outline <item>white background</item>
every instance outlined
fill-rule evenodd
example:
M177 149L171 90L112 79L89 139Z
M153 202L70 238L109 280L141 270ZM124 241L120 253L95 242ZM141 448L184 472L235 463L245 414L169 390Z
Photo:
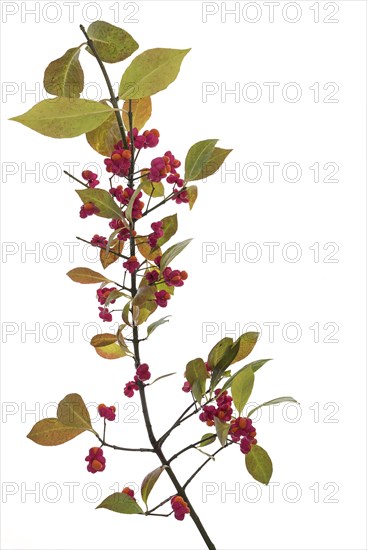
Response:
M192 48L175 83L153 98L153 114L147 128L158 127L162 137L154 157L170 149L182 161L191 144L205 138L219 138L222 147L234 149L226 165L229 171L256 162L263 170L258 182L222 172L199 185L199 198L192 212L180 205L177 241L193 236L194 242L173 264L191 275L163 313L172 315L170 323L160 328L142 348L142 360L149 363L154 376L177 370L178 375L158 383L147 391L155 433L162 434L190 401L181 389L186 361L206 354L226 332L256 323L263 333L250 359L273 358L257 375L252 400L258 403L283 395L294 395L301 407L267 409L256 423L259 444L266 448L274 462L273 489L252 482L237 446L222 453L189 486L189 496L219 549L365 549L363 524L365 516L365 365L364 270L365 168L365 5L364 1L299 2L282 12L286 3L281 1L270 23L267 3L238 3L239 21L224 11L236 3L213 3L207 8L217 12L202 22L202 2L137 2L136 22L123 21L135 8L123 3L100 2L100 17L127 29L140 44L140 51L153 47ZM140 480L158 464L154 456L116 453L106 448L107 469L94 477L86 471L85 455L96 442L88 433L59 448L39 448L25 437L37 419L55 414L53 404L71 392L80 392L87 403L118 403L121 423L109 426L108 441L122 445L144 445L148 443L139 410L130 420L122 387L133 375L129 359L108 362L98 357L83 336L86 323L97 323L88 332L90 338L100 325L93 288L73 284L64 274L72 268L83 265L99 270L98 264L86 261L86 248L79 246L70 260L70 245L78 235L89 239L94 233L107 234L106 222L95 217L82 221L78 216L80 205L73 186L60 172L74 162L77 177L88 163L104 163L81 136L72 140L51 140L7 119L24 112L41 98L43 71L47 64L83 41L78 25L99 16L94 2L74 2L74 21L66 2L2 2L3 160L2 170L3 290L2 433L3 547L9 549L197 549L205 547L191 519L127 517L93 508L114 489ZM196 418L177 430L166 446L167 456L209 431ZM94 58L82 53L87 83L100 82L103 92L88 84L87 99L108 97ZM184 481L204 457L192 450L174 463L178 477ZM250 81L259 85L263 96L255 103L245 97L219 93L237 87L242 92ZM152 506L174 492L169 481L163 475L149 498ZM280 169L291 161L301 166L302 176L298 182L285 181ZM283 86L296 81L303 94L295 103L282 95ZM327 162L338 164L337 182L323 181ZM108 66L113 82L119 82L124 64ZM202 90L206 81L220 91L203 101ZM270 183L265 162L281 163ZM329 103L323 101L335 88L322 89L330 81L340 88ZM177 209L172 203L149 221L155 221ZM269 101L267 82L276 82L274 101ZM310 166L320 163L320 180L317 184ZM296 243L302 257L292 263L295 250L287 243ZM215 252L203 261L204 242ZM338 7L337 22L323 22ZM267 243L278 243L272 262ZM74 339L70 337L68 323L76 323ZM122 267L112 266L109 273L120 276ZM319 83L320 101L314 98L315 83ZM239 256L224 253L238 246ZM269 323L276 323L273 339L269 331ZM70 498L70 483L75 483L74 498ZM40 17L26 12L35 6ZM207 323L216 334L206 336ZM35 327L40 336L26 333Z

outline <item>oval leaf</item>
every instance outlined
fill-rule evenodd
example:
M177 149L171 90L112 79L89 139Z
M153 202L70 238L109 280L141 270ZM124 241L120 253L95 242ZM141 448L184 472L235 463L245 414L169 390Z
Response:
M102 189L90 188L92 189L75 190L81 199L84 204L90 202L94 203L99 210L99 212L95 215L102 217L111 219L114 218L122 218L122 213L120 209L110 194L110 193Z
M124 242L117 239L117 240L112 242L112 246L110 248L109 252L101 248L100 255L100 260L103 267L105 269L110 265L119 260L118 254L122 254L124 247Z
M97 354L103 358L110 360L121 358L125 356L126 356L126 354L121 348L119 344L115 343L110 344L98 347L94 347Z
M90 146L99 153L104 156L110 157L114 149L116 144L120 141L121 137L120 130L114 113L111 113L107 119L103 123L93 130L86 133L86 138Z
M217 434L207 433L203 435L201 439L201 444L200 442L199 447L203 447L211 444L215 442L217 436L215 435Z
M58 404L57 415L58 420L65 425L80 429L94 431L91 424L90 416L82 397L78 394L69 394Z
M115 493L107 497L102 503L97 506L97 509L104 508L118 513L129 514L143 514L144 512L134 499L125 493Z
M236 376L234 378L231 385L231 390L234 404L240 416L251 394L253 388L254 382L254 373L251 367L243 370Z
M161 220L163 224L163 225L162 229L164 233L162 237L158 238L157 245L160 247L170 240L170 239L177 231L178 226L177 219L177 214L176 214L165 217Z
M172 246L165 251L162 256L160 263L160 271L163 272L164 270L178 254L180 254L192 240L193 239L188 239L184 241L183 241Z
M141 494L143 502L147 505L147 502L149 495L160 476L162 472L166 469L162 466L158 468L149 473L144 479L141 486Z
M144 97L151 96L164 89L176 79L182 62L190 49L183 50L159 48L148 50L137 56L132 62L123 75L120 83L119 94L120 98L125 99L139 99Z
M84 74L79 59L80 47L78 47L69 49L61 58L51 62L45 70L44 79L44 87L47 92L53 95L74 98L79 98L80 94L83 90L84 86Z
M88 28L87 32L101 60L108 63L114 63L125 60L137 50L139 46L129 33L122 29L106 22L98 20L92 23ZM90 54L94 56L93 53L87 45L86 49Z
M214 417L214 421L217 435L222 447L226 445L228 433L230 428L230 424L222 422L218 417Z
M209 375L204 362L202 358L197 358L187 363L185 372L185 376L191 387L192 392L197 402L201 404L202 396L204 395L206 388L206 381Z
M63 424L56 418L48 418L40 421L35 424L27 437L39 445L48 446L54 446L59 445L71 440L86 430L83 428L76 428Z
M259 336L259 333L255 332L248 332L241 335L237 340L240 344L238 352L236 356L233 360L231 364L235 363L247 357L251 352L255 346Z
M269 456L265 450L258 445L253 445L250 452L246 455L245 459L246 463L246 467L251 476L257 481L266 485L268 484L271 478L273 470L272 462Z
M221 392L220 391L221 394L229 388L230 388L232 384L234 379L245 370L248 369L252 369L253 373L254 373L258 370L271 359L264 359L266 360L261 360L255 361L242 367L238 372L228 378L228 379L223 386Z
M192 181L205 179L210 176L217 172L220 167L223 163L227 157L232 151L232 149L224 149L215 147L212 152L209 158L206 162L202 167L200 172L193 178L190 180Z
M94 336L91 340L90 344L94 347L104 347L114 343L117 341L117 335L108 333L103 333L105 334L98 334Z
M198 194L198 189L196 185L193 185L186 188L188 199L189 197L189 207L191 211L196 201Z
M70 138L75 137L92 130L99 126L110 116L112 109L108 106L95 101L83 99L61 97L54 99L50 99L44 100L37 104L24 114L14 117L10 119L18 122L37 132L49 137L58 138Z
M151 98L149 96L139 99L131 100L131 108L133 116L133 128L140 130L145 126L146 122L150 119L152 111L152 105ZM130 123L128 114L129 112L129 99L123 103L122 117L126 128L130 128Z
M215 146L218 141L217 139L211 139L198 142L191 147L187 154L185 162L185 182L194 181L201 172L203 167L211 156L213 152Z
M103 276L103 275L88 268L84 268L80 267L81 268L75 268L68 272L67 274L70 278L72 280L79 283L84 284L94 284L102 282L109 282L111 281Z
M210 351L208 357L208 364L212 371L215 368L226 352L232 347L233 343L233 338L225 337L218 342Z

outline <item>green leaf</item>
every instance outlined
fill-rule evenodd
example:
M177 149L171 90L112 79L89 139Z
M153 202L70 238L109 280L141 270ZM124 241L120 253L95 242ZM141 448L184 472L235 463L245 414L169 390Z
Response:
M153 385L156 382L160 380L171 376L177 374L176 372L172 372L174 373L170 373L160 376L152 381L149 385Z
M103 21L98 20L92 23L88 28L87 32L90 38L93 42L95 48L99 56L103 62L114 63L125 60L137 50L139 46L129 33L122 29ZM93 53L87 45L86 49L90 54L94 56Z
M248 368L241 371L238 375L234 377L231 386L232 395L234 404L240 416L251 394L253 388L254 382L254 374L252 368Z
M127 355L126 354L119 344L115 343L110 343L112 344L101 346L103 347L95 347L95 350L97 354L101 357L109 360L118 359L123 357Z
M110 219L115 218L122 218L122 214L120 209L112 197L107 191L102 189L90 188L91 189L75 190L84 204L91 202L95 204L99 211L96 215L101 217Z
M214 420L216 432L219 440L223 448L226 445L228 433L230 428L230 424L222 422L218 417L214 417Z
M44 100L34 106L26 113L10 119L18 122L37 132L49 137L58 138L72 138L95 129L103 123L110 115L112 110L110 107L99 102L83 99L60 97L58 98Z
M40 445L47 446L54 446L59 445L71 440L86 430L83 428L76 428L71 426L67 426L62 423L56 418L48 418L40 421L35 424L27 436L31 440Z
M255 361L246 365L243 367L229 378L228 379L223 386L219 395L230 388L234 379L244 371L244 370L251 369L254 374L257 370L258 370L271 359L264 359L266 360L261 360Z
M259 336L259 333L255 332L248 332L241 335L237 341L239 341L240 345L238 353L234 359L231 364L233 364L247 357L251 352L255 346Z
M222 358L225 353L232 347L233 343L233 338L225 337L216 344L209 353L208 358L208 364L212 371L214 369Z
M191 185L193 186L188 186L186 189L189 200L189 207L191 211L196 201L198 194L198 189L196 185Z
M131 197L127 207L125 211L125 215L127 219L131 222L132 222L132 213L134 202L138 195L141 191L142 184L139 184L139 185L136 189Z
M258 445L253 445L250 452L245 456L246 466L248 471L253 478L257 481L266 485L268 484L270 480L272 475L273 469L272 463L270 457L264 449Z
M185 162L185 182L194 181L201 172L203 167L211 156L213 152L215 146L218 141L217 139L208 139L210 140L205 140L195 143L190 149L187 154Z
M123 75L120 83L119 94L120 98L125 99L139 99L147 96L151 96L168 87L177 77L183 59L191 49L182 50L159 48L148 50L137 56L132 62Z
M47 92L53 95L74 98L79 98L80 94L83 90L84 86L84 74L79 59L80 47L68 49L62 57L51 62L45 70L44 79L44 87Z
M162 182L152 182L148 179L146 178L142 178L142 184L141 189L146 195L154 197L152 198L160 197L164 196L164 187Z
M162 466L161 466L149 473L144 479L141 486L141 494L143 502L147 505L147 502L149 495L160 476L166 467Z
M215 442L217 436L215 435L217 434L207 433L203 435L201 439L201 444L200 442L199 447L203 447L211 444Z
M102 503L97 506L97 509L104 508L118 513L129 514L143 514L144 512L134 499L125 493L115 493L107 497Z
M213 390L216 386L219 381L224 374L227 368L232 362L235 356L237 355L240 344L237 340L231 347L229 347L224 351L223 355L213 369L212 373L211 384L211 390Z
M131 306L131 302L127 302L123 308L122 315L123 322L127 324L125 325L131 326L131 324L129 320L129 315Z
M286 396L287 397L281 397L265 402L251 410L247 415L247 417L249 417L255 412L259 409L265 406L269 406L282 403L285 402L291 402L299 404L294 398Z
M143 306L139 307L139 311L136 324L139 325L143 323L148 319L151 314L155 312L158 306L154 300L150 301L147 301Z
M94 284L102 282L112 282L103 275L88 268L84 268L80 267L81 268L75 268L68 272L67 274L72 281L84 284Z
M161 325L168 322L168 317L170 317L170 315L168 315L154 322L147 327L147 335L150 336L154 330L160 326Z
M185 376L191 387L193 395L198 403L201 403L202 397L205 392L206 388L206 381L209 376L204 362L202 358L197 358L187 363L186 367Z
M84 430L95 432L92 427L89 413L83 400L79 394L69 394L58 404L57 415L58 420L65 425Z
M163 224L163 228L164 235L158 239L157 244L158 248L164 245L177 231L178 226L177 219L177 214L175 214L166 217L161 220Z
M114 111L112 112L104 122L92 131L86 133L86 138L90 146L97 152L106 157L110 157L115 146L121 139L120 131ZM102 105L107 103L101 101Z
M224 149L215 147L212 152L210 156L206 162L202 167L200 172L196 176L190 180L193 181L205 179L217 172L218 170L232 150L233 149Z
M117 335L115 334L105 333L103 334L98 334L93 337L92 338L90 344L94 347L104 347L114 343L117 341Z
M169 265L176 256L181 253L192 240L193 239L188 239L184 241L183 241L172 246L165 251L162 256L160 263L160 271L163 272L165 268Z
M151 98L148 96L140 99L131 100L131 106L133 118L133 128L137 128L139 131L144 127L146 123L150 118L152 111L152 105ZM125 127L128 128L130 127L130 123L128 115L129 109L129 100L126 100L123 105L122 116Z

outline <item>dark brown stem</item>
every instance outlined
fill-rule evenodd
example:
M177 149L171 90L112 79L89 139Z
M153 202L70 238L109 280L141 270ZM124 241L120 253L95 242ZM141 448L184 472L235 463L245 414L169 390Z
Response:
M230 441L223 447L222 447L216 451L213 455L206 460L204 462L188 479L184 484L183 486L184 490L189 484L196 476L205 466L205 465L213 459L212 457L216 456L221 451L229 446L234 442Z
M155 437L152 426L148 409L145 391L145 385L139 380L138 385L144 419L149 439L154 451L160 460L172 482L176 490L178 495L182 497L190 509L190 515L206 544L209 550L215 550L215 547L196 512L189 500L184 489L179 482L163 452L160 445ZM133 323L133 344L136 369L141 364L139 342L139 333L137 324ZM133 299L137 292L137 277L136 272L131 274L131 291ZM135 239L131 235L130 242L130 255L135 257L136 247ZM131 136L132 138L132 129L133 125L132 121L131 104L129 105L129 117ZM134 186L133 177L131 174L129 185L132 189ZM133 160L130 173L133 174L135 169L134 164ZM132 230L134 230L135 223L133 221L132 226Z

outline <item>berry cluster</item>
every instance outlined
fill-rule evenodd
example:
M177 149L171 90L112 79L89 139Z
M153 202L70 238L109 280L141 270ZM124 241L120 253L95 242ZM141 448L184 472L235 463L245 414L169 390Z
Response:
M174 515L177 520L181 521L184 519L185 515L190 513L190 510L187 504L182 497L178 496L174 496L171 500L171 505L174 512Z
M91 188L95 188L100 182L98 179L98 175L94 173L89 170L86 170L82 172L82 176L87 182L89 187Z
M92 447L89 451L88 455L85 459L88 463L87 470L92 473L100 472L104 471L105 467L106 460L104 456L103 457L103 452L101 448L97 447Z
M153 231L152 233L148 235L148 244L149 244L151 248L155 248L157 246L157 242L159 238L163 237L164 233L163 228L163 222L159 221L158 222L154 222L150 225Z
M114 421L116 417L116 408L113 406L108 407L104 404L100 404L97 409L99 414L102 418L104 418L109 421Z
M138 391L139 387L138 385L138 381L144 382L148 381L151 377L151 373L150 373L148 364L144 363L137 367L135 376L133 381L128 382L125 386L124 391L125 396L129 397L133 397L134 391Z
M91 215L99 213L100 211L95 205L95 204L91 202L86 202L80 209L80 218L84 219Z
M217 407L210 405L205 405L203 408L203 412L199 415L199 419L204 422L209 426L214 426L214 417L216 417L223 422L227 422L231 420L233 411L232 406L232 398L226 390L220 395L221 389L215 389L215 395L219 397L216 398Z
M252 445L254 445L258 442L255 438L256 434L256 431L252 424L252 420L250 418L240 417L231 420L231 426L229 432L229 434L234 442L240 442L240 449L242 453L246 454L250 452Z

